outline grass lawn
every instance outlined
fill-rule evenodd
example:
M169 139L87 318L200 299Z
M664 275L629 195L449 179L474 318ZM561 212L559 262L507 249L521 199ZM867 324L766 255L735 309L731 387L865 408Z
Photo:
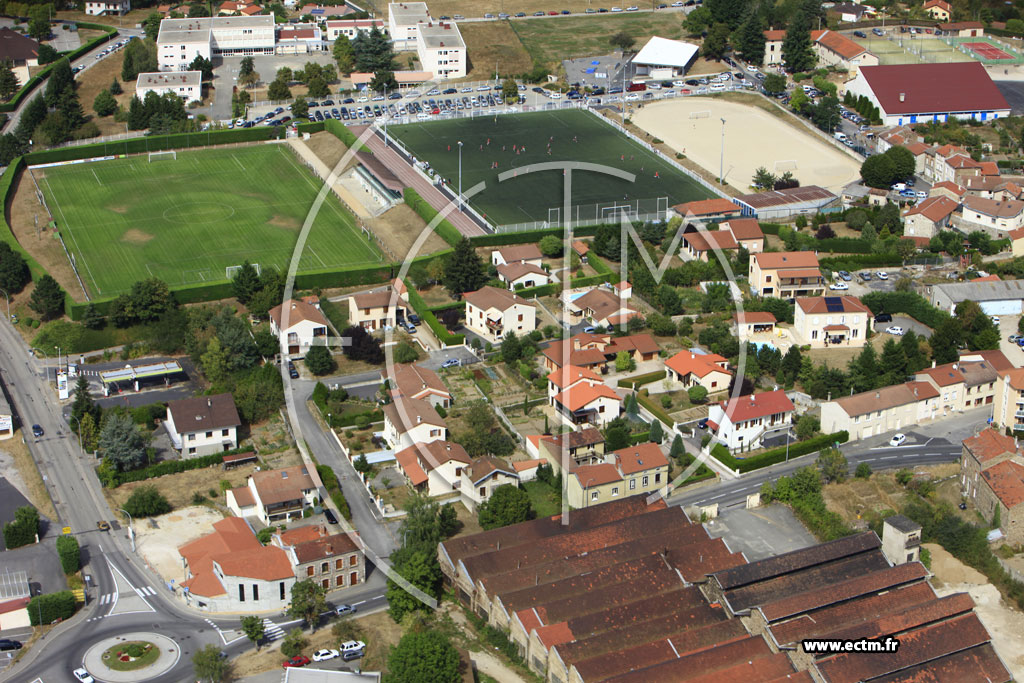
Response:
M225 268L247 260L286 271L299 232L322 184L281 145L263 145L255 147L178 152L176 157L150 162L146 156L33 170L87 288L96 297L112 296L129 290L133 282L155 276L174 286L226 281ZM376 246L362 235L352 216L330 192L315 220L300 261L299 271L377 263L383 259Z
M536 480L521 483L522 488L526 491L529 496L532 508L537 518L548 517L559 514L561 510L561 504L560 497L556 491L549 485L543 482Z
M534 61L549 67L557 67L564 59L606 54L610 54L614 48L609 43L610 36L623 31L636 39L636 49L641 48L648 38L655 35L671 39L679 39L685 35L682 25L683 14L674 12L656 13L578 16L556 20L511 22L513 29Z
M458 183L460 163L458 141L464 142L461 158L462 186L467 189L484 181L488 185L469 202L494 223L503 224L550 220L556 217L548 209L561 209L563 202L563 172L559 169L527 173L499 182L498 174L532 164L555 162L585 162L610 166L637 175L634 182L591 171L575 171L572 175L571 204L579 207L579 220L608 215L601 208L640 201L641 211L653 212L667 206L712 196L705 188L654 154L588 113L576 110L567 110L407 124L390 128L392 134L403 142L413 155L428 162L441 175ZM526 146L527 152L516 154L512 146Z
M109 648L103 655L103 661L106 666L117 671L128 671L137 670L148 666L157 660L160 654L160 650L154 645L145 641L127 641L129 642L120 643ZM117 656L119 652L123 652L131 645L138 645L142 647L151 646L148 651L138 657L126 662L120 660Z

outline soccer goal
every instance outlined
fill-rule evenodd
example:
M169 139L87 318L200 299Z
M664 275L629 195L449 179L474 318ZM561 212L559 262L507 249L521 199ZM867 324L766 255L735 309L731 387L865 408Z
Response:
M226 280L232 280L237 273L243 266L241 265L234 265L232 266L227 266L225 270ZM253 263L249 265L252 265L258 275L262 274L261 273L261 268L259 263Z
M710 110L704 110L702 111L695 111L690 113L689 118L692 119L710 118Z
M781 160L775 162L774 169L776 172L781 171L783 172L788 171L793 171L797 170L798 165L796 160Z
M155 160L160 161L158 160L172 159L176 160L176 151L170 150L171 151L150 152L148 156L148 160L151 164Z

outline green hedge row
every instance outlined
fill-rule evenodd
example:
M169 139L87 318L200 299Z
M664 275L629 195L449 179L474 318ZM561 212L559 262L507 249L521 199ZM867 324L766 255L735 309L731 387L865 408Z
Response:
M640 443L646 443L650 441L650 434L649 430L633 434L630 437L630 441L631 445L636 445Z
M5 212L3 219L3 228L0 240L9 244L14 251L22 255L29 267L33 281L46 273L45 269L22 247L15 237L7 221ZM4 202L4 206L8 205L14 182L26 165L23 157L19 157L12 161L0 178L0 197Z
M59 592L40 595L33 597L27 606L31 626L47 625L70 618L74 615L76 603L73 593L69 590Z
M836 443L846 443L849 439L848 432L842 431L830 434L822 434L803 441L790 444L788 448L784 446L769 450L750 458L735 458L722 443L715 444L711 451L711 455L733 471L738 470L742 473L748 472L781 462L787 458L787 452L790 459L818 451Z
M666 371L661 370L625 379L619 380L617 385L621 388L635 389L645 384L651 383L666 378Z
M0 105L0 112L8 113L16 110L21 103L34 89L42 84L49 75L56 62L47 65L23 85L10 101ZM109 26L85 23L78 23L79 27L105 31L108 35L98 36L75 50L60 56L65 57L72 62L102 43L107 42L118 35L117 30Z
M325 121L307 121L296 124L296 127L299 133L307 133L312 134L324 131L325 129Z
M339 482L336 475L330 466L317 464L316 469L326 490L339 511L346 520L351 520L351 511L347 502L341 490Z
M608 266L606 262L595 254L591 252L588 256L588 262L591 267L600 274L607 275L617 276L619 273Z
M949 318L949 314L931 305L926 299L914 292L889 292L873 291L861 297L862 303L870 309L873 315L884 313L894 314L899 313L906 314L921 323L933 329L938 327Z
M442 343L449 346L460 345L465 343L465 336L460 334L453 334L446 329L437 319L433 312L428 308L420 295L411 284L411 282L405 282L408 290L410 306L414 309L419 317L423 320Z
M145 136L114 142L76 146L33 152L25 156L28 165L34 165L94 157L128 154L133 154L245 142L263 141L283 138L284 126L260 126L247 129L243 128L187 133Z
M501 246L514 244L533 243L539 242L544 236L553 235L560 238L564 236L563 228L550 228L538 230L517 232L503 232L476 236L469 238L475 247L494 246ZM595 235L599 226L589 226L575 229L573 233L575 237L587 237Z
M105 471L108 468L98 467L96 471L103 485L108 488L116 488L125 483L140 481L161 476L214 466L222 464L224 456L227 455L253 452L253 448L245 447L199 457L179 460L170 460L161 462L138 469L125 472Z
M760 228L764 234L778 235L780 230L783 226L782 224L772 223L759 223Z
M384 419L382 410L371 410L369 411L354 413L346 413L340 416L331 415L331 426L342 428L356 425L360 418L365 416L369 419L370 423L378 422Z
M667 428L672 429L674 426L674 420L659 406L654 403L646 393L641 392L637 394L637 401L654 416L660 420Z
M846 256L826 258L820 259L820 266L833 271L842 270L856 270L863 267L888 267L904 265L902 259L896 254L883 254L853 254Z
M345 144L350 149L354 147L358 142L357 138L351 130L340 121L332 118L324 121L324 130L331 133ZM361 145L359 151L367 153L373 153L366 145Z
M408 187L403 190L403 197L406 204L428 224L433 221L439 212L420 196L415 189ZM433 228L434 232L453 247L461 241L463 235L446 219L442 219Z
M429 310L435 313L439 311L453 309L461 309L465 307L465 303L458 301L454 301L436 306L430 307Z
M528 299L534 297L553 296L560 290L561 284L556 282L538 286L516 290L515 294Z

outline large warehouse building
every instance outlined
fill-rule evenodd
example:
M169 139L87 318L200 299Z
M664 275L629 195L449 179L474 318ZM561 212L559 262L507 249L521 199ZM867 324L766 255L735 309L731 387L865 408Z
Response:
M654 80L670 79L684 74L696 58L698 51L698 46L694 44L653 36L632 60L636 76L648 76Z
M976 62L863 66L856 78L847 85L847 91L857 96L864 95L879 108L884 125L900 125L931 121L945 122L951 119L971 119L984 121L1009 115L1011 108L982 65Z
M977 302L986 315L1020 315L1024 309L1024 281L1016 280L999 281L969 282L934 285L931 289L931 303L937 308L953 313L957 304L963 301L972 300Z

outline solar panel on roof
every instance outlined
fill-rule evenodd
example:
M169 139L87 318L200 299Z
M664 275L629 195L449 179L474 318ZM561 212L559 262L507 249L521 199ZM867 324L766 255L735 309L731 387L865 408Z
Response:
M840 312L844 310L842 299L839 297L825 297L824 299L826 306L828 312Z

